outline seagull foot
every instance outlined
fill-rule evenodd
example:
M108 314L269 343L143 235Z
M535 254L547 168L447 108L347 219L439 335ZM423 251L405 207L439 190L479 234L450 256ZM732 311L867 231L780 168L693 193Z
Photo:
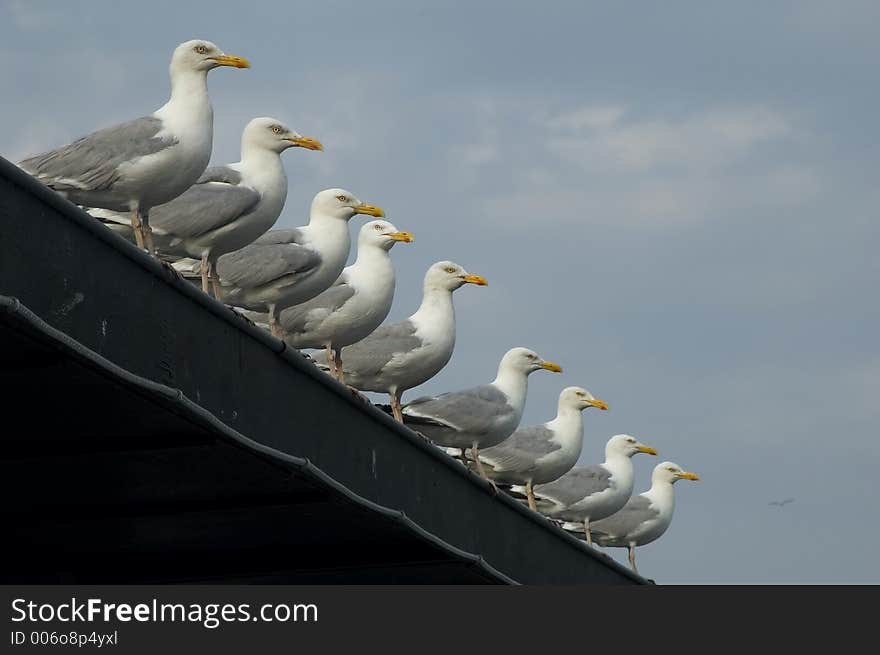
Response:
M250 325L256 327L260 327L256 323L246 316L243 312L237 311L235 307L231 305L226 305L226 307L232 311L238 318Z
M366 395L362 393L357 389L350 385L346 385L351 394L356 398L362 401L366 404L371 405L372 403Z
M157 258L158 263L168 272L170 273L173 279L177 279L181 281L186 281L179 271L169 262L161 258Z

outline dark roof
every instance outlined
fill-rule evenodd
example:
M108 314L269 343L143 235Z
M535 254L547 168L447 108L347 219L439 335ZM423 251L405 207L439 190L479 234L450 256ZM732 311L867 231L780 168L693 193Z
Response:
M0 392L4 401L0 439L0 479L6 556L0 566L0 582L163 582L190 581L299 582L642 583L646 581L503 494L494 496L486 483L426 441L315 368L307 359L195 288L0 157Z

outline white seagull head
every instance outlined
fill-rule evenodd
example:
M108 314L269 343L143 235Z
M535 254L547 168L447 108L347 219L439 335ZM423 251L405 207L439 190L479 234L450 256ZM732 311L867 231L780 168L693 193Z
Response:
M547 370L553 372L562 372L562 368L559 364L544 359L535 352L527 348L521 347L515 347L506 352L501 361L499 368L506 370L511 370L524 373L527 375L538 370Z
M466 284L473 284L485 287L488 283L484 277L469 273L461 266L451 261L441 261L431 265L425 275L424 286L425 290L434 289L453 291Z
M213 43L206 40L197 39L185 42L176 47L172 56L170 67L171 75L186 72L205 72L221 66L228 66L238 68L249 68L250 64L247 59L233 55L227 55Z
M414 241L413 233L400 231L391 223L381 219L367 222L361 228L358 239L359 248L370 247L377 247L383 250L388 251L398 242L410 243Z
M349 191L339 188L332 188L320 192L314 197L311 207L312 218L318 215L347 221L357 214L361 214L381 218L386 215L380 207L364 203Z
M252 149L261 149L279 153L291 147L298 147L319 151L323 150L322 144L316 139L304 137L277 119L269 117L259 117L251 120L246 126L242 135L242 152Z
M657 452L655 448L645 445L632 436L627 434L619 434L610 438L606 445L606 457L612 454L619 454L627 457L631 457L636 454L643 453L656 456Z
M683 470L680 466L672 462L667 461L659 464L655 467L652 476L652 483L656 483L660 482L665 483L672 484L681 479L696 481L700 479L696 473Z
M582 410L593 407L603 410L608 410L608 405L604 401L597 399L587 390L576 386L570 386L562 390L559 399L559 406L583 411Z

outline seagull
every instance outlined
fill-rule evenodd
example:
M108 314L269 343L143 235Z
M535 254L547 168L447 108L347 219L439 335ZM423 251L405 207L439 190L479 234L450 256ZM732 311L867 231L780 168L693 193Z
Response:
M314 198L311 207L309 224L299 228L271 230L244 248L224 255L218 259L216 269L220 279L220 299L229 305L254 311L268 313L270 330L275 337L282 337L277 314L285 308L311 299L330 287L342 272L350 249L348 221L357 214L384 218L384 212L381 208L364 203L348 190L335 188L319 192Z
M166 104L150 115L95 132L58 149L23 160L18 166L78 205L130 213L132 227L139 246L154 252L149 216L151 208L170 201L188 189L204 173L211 156L213 132L213 112L207 89L207 72L221 66L248 68L250 63L244 58L225 54L213 43L202 40L191 40L179 45L173 53L170 66L171 96Z
M441 261L430 266L425 275L422 301L418 310L405 321L381 326L365 338L342 349L342 377L356 390L389 393L392 412L397 421L403 422L400 403L403 392L421 384L433 377L448 363L453 351L455 340L455 315L451 294L465 284L487 285L486 279L479 275L468 273L462 266L450 261ZM317 357L317 364L329 371L330 362L323 362Z
M525 404L528 377L533 371L544 370L561 373L562 369L558 364L544 359L533 351L520 346L507 351L501 360L495 380L488 384L460 391L418 398L406 404L402 409L404 423L412 426L439 446L460 449L463 463L467 464L465 449L470 448L473 461L482 477L490 480L479 457L479 447L489 448L502 442L514 432L519 424Z
M351 266L346 267L332 286L310 300L286 309L280 313L279 321L284 341L295 348L326 349L326 360L333 375L344 382L341 361L341 349L366 337L380 325L390 311L395 289L395 275L389 252L397 242L410 243L414 240L412 233L400 231L390 222L376 219L362 226L358 239L357 258Z
M696 473L685 471L677 464L666 461L655 466L652 476L652 485L649 490L631 498L622 509L607 518L594 522L590 526L591 538L604 547L627 547L629 562L634 572L638 573L635 561L634 548L654 541L664 534L671 522L674 508L673 484L680 479L695 481L700 479Z
M770 506L775 506L782 507L786 505L787 504L794 502L795 498L789 498L779 501L772 501L767 504Z
M478 456L490 479L503 484L524 485L530 509L536 510L533 485L551 482L564 474L574 466L581 453L583 438L582 411L590 407L607 410L608 406L604 401L594 398L590 392L580 387L571 386L563 389L559 396L557 415L554 419L541 425L518 428L512 435L494 447L484 448Z
M536 485L533 489L537 510L551 518L574 523L574 529L583 529L588 544L592 544L590 522L610 516L624 506L632 493L634 481L633 468L631 457L639 453L658 455L655 449L640 442L633 435L619 434L609 438L605 448L605 463L576 467L550 483ZM513 492L523 493L523 487L513 486Z
M287 193L287 178L279 155L291 146L323 151L323 145L315 139L302 136L276 118L260 117L249 121L241 136L241 158L239 162L207 169L197 182L181 195L167 203L153 207L150 218L152 232L158 244L157 251L164 256L199 258L203 292L208 293L209 277L217 297L219 281L213 270L218 257L248 245L272 227L282 211ZM105 210L90 212L100 220L125 224L125 215Z

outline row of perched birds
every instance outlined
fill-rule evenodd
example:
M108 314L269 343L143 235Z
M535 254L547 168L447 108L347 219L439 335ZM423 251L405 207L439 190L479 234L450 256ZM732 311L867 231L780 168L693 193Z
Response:
M630 565L635 569L634 548L658 538L670 524L674 505L672 483L699 478L670 461L655 467L650 490L631 498L634 477L631 456L657 452L628 434L609 439L603 464L576 467L583 441L582 410L608 406L581 387L567 387L560 393L556 418L538 426L519 427L526 398L528 375L539 370L561 372L560 366L525 348L512 348L502 358L494 381L474 388L401 402L402 394L434 377L450 360L456 338L452 292L466 284L487 285L485 279L448 260L429 266L419 309L404 321L383 325L391 307L396 281L389 252L396 243L412 243L413 235L384 220L384 211L342 188L323 190L313 198L308 225L291 229L273 229L287 197L287 178L279 155L289 148L324 150L319 140L302 136L276 118L255 118L243 129L240 162L208 168L213 143L213 111L207 91L207 72L220 66L250 67L246 59L225 54L213 43L194 39L175 48L170 65L171 98L151 115L98 131L61 148L21 161L20 167L183 275L201 281L202 290L243 313L295 348L320 350L315 364L355 390L388 393L393 416L442 448L448 449L495 486L500 485L567 529L583 535L588 543L628 548ZM350 245L348 221L358 214L375 218L360 228L356 261L346 268Z

